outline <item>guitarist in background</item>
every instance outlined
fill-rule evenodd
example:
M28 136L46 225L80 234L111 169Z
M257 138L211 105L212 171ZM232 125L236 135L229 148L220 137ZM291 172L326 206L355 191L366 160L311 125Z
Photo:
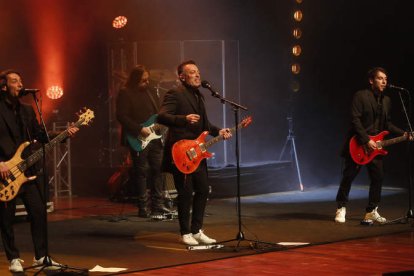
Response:
M151 193L151 215L155 215L172 212L165 207L163 198L164 184L162 180L161 168L163 147L161 139L154 139L141 151L137 151L127 142L127 135L134 137L140 136L145 137L149 136L151 132L149 128L142 125L153 115L157 114L160 106L160 97L153 91L149 89L149 72L143 65L138 65L131 71L124 88L120 89L116 104L116 116L122 127L121 140L121 144L129 148L132 161L132 169L131 178L133 185L136 185L138 196L138 217L148 218L150 214L147 208L148 204L147 187L147 178L151 181L150 185Z
M204 159L196 171L190 174L183 174L174 166L171 152L173 144L178 141L184 139L195 139L204 131L209 131L210 135L216 136L221 135L226 139L230 138L231 134L228 129L221 129L211 124L208 120L204 103L204 98L198 89L201 85L200 73L194 61L189 60L178 65L177 72L182 85L167 92L158 117L159 122L169 127L169 132L166 141L164 154L163 169L173 174L175 186L178 193L178 214L181 234L183 243L187 245L196 245L200 243L207 244L211 244L217 241L205 235L202 230L205 207L208 196L209 190L207 179L207 169L206 160Z
M0 181L7 178L11 168L8 168L5 162L12 158L20 144L26 141L30 141L37 140L43 143L48 142L45 134L39 125L34 111L31 106L20 103L19 98L23 85L21 77L18 72L11 70L7 70L0 73ZM52 265L59 265L46 256L47 252L45 230L46 232L46 217L44 195L39 187L37 177L34 181L25 182L19 191L19 196L22 200L24 204L30 220L32 239L34 244L35 256L33 261L33 265L43 265L45 261L49 261L49 269L60 268ZM16 198L8 202L0 202L0 223L3 246L5 250L6 256L10 263L9 268L11 272L23 272L22 262L17 247L16 249L13 227L13 220L15 215L16 205ZM68 134L72 135L80 129L71 126L68 130ZM27 175L36 175L36 170L32 167L27 170ZM30 145L23 153L23 159L30 155Z
M368 71L368 76L369 88L356 92L353 98L351 109L352 122L348 137L341 154L344 159L344 168L342 173L342 177L336 198L337 206L335 221L341 223L345 223L346 207L352 182L360 171L361 165L356 164L352 159L349 152L349 142L352 137L356 136L358 142L365 147L368 152L377 149L377 145L369 136L376 135L382 131L387 130L394 134L403 135L404 131L392 124L390 116L391 103L390 99L384 92L387 86L387 74L384 68L376 67ZM386 219L379 214L377 210L380 200L383 180L384 176L382 156L377 156L371 162L366 165L370 179L369 198L364 221L370 224L374 222L381 223L385 223Z

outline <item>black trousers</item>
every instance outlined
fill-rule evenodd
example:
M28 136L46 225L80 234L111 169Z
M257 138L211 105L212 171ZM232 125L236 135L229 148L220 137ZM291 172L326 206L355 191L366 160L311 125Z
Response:
M161 164L162 166L163 147L160 139L152 140L143 151L137 152L130 148L131 157L133 165L131 174L132 180L132 185L136 186L138 197L138 208L145 208L148 200L147 193L147 182L151 192L152 207L155 208L163 203L163 199L164 183L162 179Z
M369 163L365 165L368 171L369 177L370 179L369 196L368 204L366 208L366 212L370 212L377 207L380 201L381 197L382 185L384 177L383 164L382 157L377 157ZM358 174L362 166L355 163L350 156L346 156L344 160L344 168L342 174L342 180L341 180L337 195L336 200L338 204L338 208L345 207L349 199L349 195L352 183L355 178Z
M21 189L21 192L18 196L22 199L26 209L30 223L32 239L34 247L36 260L46 255L46 222L46 210L36 181L24 183ZM0 202L0 225L3 245L8 261L20 257L19 252L15 244L15 239L13 227L13 221L15 217L16 205L16 198L9 202Z
M201 228L202 230L205 208L209 193L209 189L207 171L207 166L205 160L203 160L198 169L193 173L187 175L183 174L174 167L172 172L173 174L175 186L178 194L177 199L178 215L181 235L192 233L194 234L198 233Z

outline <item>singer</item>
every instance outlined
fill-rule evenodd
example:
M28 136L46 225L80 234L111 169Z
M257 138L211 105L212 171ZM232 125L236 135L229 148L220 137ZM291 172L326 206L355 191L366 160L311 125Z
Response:
M18 72L11 70L7 70L0 73L0 179L0 183L7 178L10 173L11 168L7 167L6 161L12 158L18 147L21 143L35 139L43 143L48 142L44 131L40 126L36 118L35 112L31 106L20 103L19 98L23 85L21 77ZM18 195L22 200L29 215L30 221L31 231L35 254L33 261L34 266L43 264L47 253L47 241L45 236L46 226L46 214L39 185L40 182L37 178L32 181L26 182L22 187ZM13 223L16 207L16 200L14 199L9 202L0 202L0 220L2 241L6 256L10 263L9 270L12 272L23 272L22 261L18 250L15 244L13 228ZM46 269L59 269L58 264L50 259L51 265ZM69 126L68 133L72 135L79 130L77 127ZM30 175L35 175L37 170L33 166L27 170ZM27 157L31 147L30 146L22 153Z
M178 194L178 215L182 242L187 245L211 244L217 241L204 234L202 230L204 214L209 191L207 175L207 167L205 158L195 172L185 175L178 170L173 163L171 150L174 143L183 139L195 139L204 131L209 131L210 135L216 136L221 135L226 139L230 138L231 134L228 129L220 129L209 122L206 111L203 96L199 90L201 83L200 73L198 68L194 61L190 60L182 63L177 67L177 72L181 85L167 92L160 110L158 118L159 122L169 127L169 132L166 141L164 153L163 168L173 174L175 184Z
M369 136L376 135L382 131L387 130L394 134L403 135L404 131L393 124L390 117L391 100L384 92L387 86L387 74L384 68L378 67L368 70L368 78L369 88L356 92L353 98L351 109L351 126L345 143L343 147L341 155L344 159L344 163L341 182L336 196L337 208L335 221L339 223L345 223L346 207L352 182L360 171L361 167L352 160L349 149L349 141L354 135L361 146L363 144L367 151L372 151L377 149L377 144ZM378 213L378 205L380 201L384 174L382 157L378 156L366 165L370 179L369 198L365 216L363 221L367 224L378 223L385 223L387 220Z

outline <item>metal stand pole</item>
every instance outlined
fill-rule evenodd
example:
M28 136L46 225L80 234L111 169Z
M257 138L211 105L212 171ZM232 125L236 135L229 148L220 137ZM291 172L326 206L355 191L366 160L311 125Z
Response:
M288 135L285 143L282 149L281 153L279 157L279 161L281 161L287 146L290 141L291 145L290 156L290 161L294 160L298 177L300 189L302 191L304 191L304 187L302 181L299 162L298 159L295 142L295 138L293 130L293 118L290 116L287 117L288 125Z

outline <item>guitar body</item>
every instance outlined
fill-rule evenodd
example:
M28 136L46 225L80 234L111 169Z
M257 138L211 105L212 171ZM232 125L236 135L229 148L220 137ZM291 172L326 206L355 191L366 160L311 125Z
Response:
M150 142L155 139L158 139L162 137L162 135L158 135L155 130L155 123L157 116L157 114L153 114L142 126L144 127L148 127L149 128L151 132L149 136L145 137L139 136L137 137L127 134L126 137L129 144L135 151L139 152L145 149Z
M388 153L387 151L381 148L378 148L370 152L367 152L364 145L360 145L357 141L356 136L352 137L349 144L350 154L354 162L360 165L364 165L367 164L373 160L376 156L381 155L387 155ZM388 131L384 131L374 136L369 136L372 141L376 142L383 141L385 136L389 134L389 132Z
M10 175L5 179L0 179L0 201L4 201L6 202L12 200L17 194L22 184L30 180L34 180L37 176L25 177L24 171L20 170L20 167L18 166L23 160L21 157L22 152L26 147L30 145L30 142L23 142L18 148L13 158L5 162L6 166L10 168L15 168L10 171Z
M181 140L175 143L172 148L172 154L174 162L178 170L184 174L190 174L194 172L198 167L200 163L203 159L211 157L213 155L209 152L208 152L205 146L205 139L208 134L208 131L204 131L197 139L193 140Z

